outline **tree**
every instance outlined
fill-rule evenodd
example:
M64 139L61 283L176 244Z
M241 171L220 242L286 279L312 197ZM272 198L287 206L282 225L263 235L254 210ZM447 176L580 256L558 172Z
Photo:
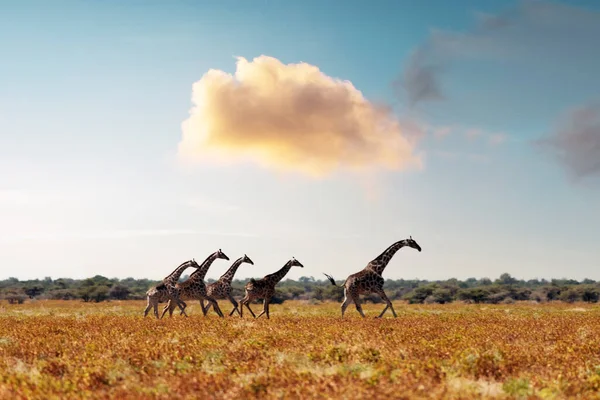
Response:
M582 301L589 302L594 302L592 303L598 302L600 297L600 293L599 289L591 285L587 286L581 286L577 289L579 289Z
M581 299L581 296L579 292L576 288L571 288L567 290L560 293L560 300L567 302L572 303Z
M40 295L44 290L44 288L40 286L34 286L30 287L25 287L24 289L24 293L31 299L35 297Z
M518 280L514 278L509 274L507 273L503 273L503 275L502 273L497 281L496 279L496 283L502 285L512 285L518 283Z
M477 303L483 303L487 301L489 297L490 293L486 288L476 287L460 290L457 294L458 299L465 301Z
M127 287L120 284L117 284L112 287L109 292L109 296L114 299L121 300L125 300L129 297L130 291Z

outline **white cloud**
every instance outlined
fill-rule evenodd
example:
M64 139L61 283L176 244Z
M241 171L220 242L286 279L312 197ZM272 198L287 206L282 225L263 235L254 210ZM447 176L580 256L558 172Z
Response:
M324 176L339 170L351 171L373 169L402 170L421 167L420 158L414 151L416 137L405 131L401 123L388 108L377 106L366 99L350 82L327 76L315 66L306 63L286 64L272 57L261 56L249 61L238 57L235 75L218 70L209 70L193 87L192 100L194 104L189 117L182 125L183 135L178 152L184 159L202 162L210 161L227 162L252 161L269 168L301 172L313 176ZM414 127L406 127L409 132Z

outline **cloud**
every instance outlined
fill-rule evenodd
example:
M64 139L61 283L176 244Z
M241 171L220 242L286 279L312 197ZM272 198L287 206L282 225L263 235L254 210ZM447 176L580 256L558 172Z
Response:
M587 177L595 175L600 177L600 104L587 105L573 109L561 118L555 131L536 142L540 147L551 154L563 164L572 176L579 178Z
M508 141L532 143L534 137L517 138L517 134L525 136L542 131L541 126L551 126L557 115L566 114L557 130L548 132L538 144L551 153L575 176L595 175L598 170L597 123L597 106L600 102L600 57L597 40L600 35L600 15L598 11L556 2L525 0L497 15L476 14L473 27L459 32L433 30L427 40L416 48L399 75L402 90L398 93L402 102L420 109L419 113L447 116L434 118L437 124L469 127L474 126L481 127L481 136L465 127L465 138L484 140L492 147ZM577 111L567 112L575 105L580 105Z
M513 68L526 71L533 80L546 82L551 87L556 87L556 83L568 84L574 80L584 80L595 77L600 63L598 55L596 39L600 33L600 13L582 8L550 2L529 0L520 2L518 6L500 15L476 14L475 27L465 32L454 32L433 30L428 40L414 50L413 54L408 60L396 83L404 91L399 95L404 96L411 105L439 100L456 100L459 95L451 92L445 93L442 89L443 84L441 72L463 72L470 75L478 72L473 63L491 61L502 62L502 72L509 74ZM523 87L509 85L514 94L513 99L523 94ZM498 76L487 76L489 82L494 82Z
M403 89L407 93L409 105L413 106L420 102L425 101L443 100L444 99L437 74L441 71L441 67L435 63L427 61L427 48L420 48L412 54L404 71L402 76L394 82L394 87L399 94Z
M182 123L183 136L179 146L179 155L186 160L210 162L237 162L250 161L272 169L302 172L311 176L324 176L342 169L351 171L380 169L401 170L421 167L421 158L415 153L416 137L405 133L400 122L389 109L371 103L349 82L327 76L315 66L305 63L285 64L275 58L262 55L250 61L240 57L237 61L235 74L231 75L223 71L211 69L193 84L192 101L194 105L187 120Z

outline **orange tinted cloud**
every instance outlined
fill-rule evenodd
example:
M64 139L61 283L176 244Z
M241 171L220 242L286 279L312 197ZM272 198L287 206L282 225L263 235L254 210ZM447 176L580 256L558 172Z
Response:
M316 176L326 175L339 169L360 170L378 168L397 170L420 166L420 159L414 152L415 136L403 131L397 118L387 109L373 105L349 82L327 76L315 66L306 63L284 64L275 58L262 56L249 61L238 57L235 75L218 70L210 70L198 81L193 84L192 101L194 105L187 120L182 125L183 135L179 147L180 156L187 160L228 162L251 161L271 168L297 171Z

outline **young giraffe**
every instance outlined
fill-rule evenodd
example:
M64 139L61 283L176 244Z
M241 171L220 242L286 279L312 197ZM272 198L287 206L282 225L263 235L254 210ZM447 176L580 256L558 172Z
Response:
M161 317L161 319L168 310L171 317L175 306L179 306L183 314L187 305L182 299L199 299L202 307L202 301L205 299L212 303L216 313L221 317L224 317L215 299L207 295L206 286L204 282L204 278L210 266L217 258L229 260L229 258L220 249L209 256L195 272L191 274L189 278L185 281L176 285L179 290L179 296L176 302L169 300L164 308Z
M231 294L231 284L234 276L239 266L245 262L254 265L253 261L244 253L244 256L237 259L225 273L220 277L218 281L212 283L207 286L207 295L217 299L229 299L234 307L228 316L231 316L236 311L240 314L237 301L233 297ZM203 310L203 314L206 315L212 305L213 304L209 302L205 304L201 303Z
M147 296L147 306L144 312L144 317L146 317L150 309L154 308L155 317L158 319L158 303L168 301L172 298L178 299L179 291L176 286L176 285L183 271L189 267L199 268L200 267L194 259L192 259L183 263L173 271L173 272L163 279L162 283L156 286L151 288L146 292ZM184 310L180 305L180 308L185 315Z
M357 310L363 318L365 317L360 303L359 294L377 293L386 304L386 306L378 317L380 319L389 307L396 318L397 316L391 302L383 290L384 280L382 273L395 253L402 247L407 246L414 248L421 252L421 247L411 238L405 239L397 242L388 247L383 253L369 263L364 269L357 273L350 275L342 285L344 288L344 301L341 306L342 318L347 307L352 300L355 304ZM334 279L330 275L324 274L334 286L337 286Z
M249 302L255 299L264 299L263 310L258 316L259 317L266 313L267 320L269 317L269 304L271 299L275 292L275 285L285 276L292 266L304 267L303 265L293 257L280 269L280 270L272 274L267 275L258 280L252 279L245 286L245 297L240 302L240 317L243 318L243 306L245 305L253 316L255 318L257 318L250 307Z

